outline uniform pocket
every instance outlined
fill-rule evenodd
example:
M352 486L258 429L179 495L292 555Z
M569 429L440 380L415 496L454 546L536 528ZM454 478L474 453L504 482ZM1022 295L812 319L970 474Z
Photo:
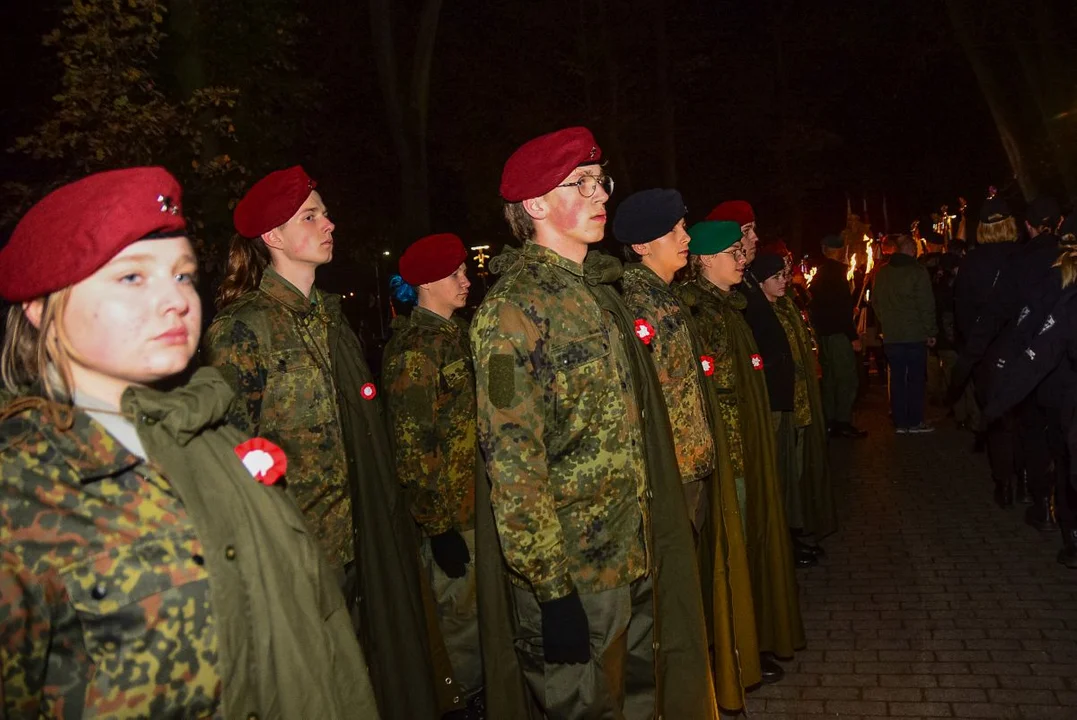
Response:
M70 603L82 628L85 648L96 669L94 683L98 700L106 704L125 692L131 698L144 697L148 708L126 707L133 715L146 716L156 688L166 687L178 704L197 696L210 703L217 688L217 641L210 604L210 591L202 545L193 534L140 540L128 545L116 547L83 560L60 571Z
M263 425L268 421L269 427L309 427L320 422L326 422L332 418L323 417L326 408L332 407L327 396L328 382L321 368L305 349L290 349L274 353L269 357L265 396L263 403Z
M581 433L593 433L595 429L589 428L592 415L604 413L603 403L609 400L609 383L613 381L613 372L606 366L610 361L610 344L604 333L596 333L552 348L550 354L552 368L555 375L553 392L554 398L554 416L558 435L567 445L575 443ZM564 448L551 448L555 455Z

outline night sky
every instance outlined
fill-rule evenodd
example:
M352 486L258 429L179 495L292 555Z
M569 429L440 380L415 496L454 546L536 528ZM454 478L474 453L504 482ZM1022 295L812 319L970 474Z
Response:
M630 191L663 184L662 106L656 73L655 12L666 19L676 137L678 183L696 219L722 199L744 198L755 204L763 237L792 233L790 197L800 197L803 245L813 248L818 237L843 227L847 192L858 212L866 196L874 229L882 230L882 197L887 197L891 231L906 229L911 220L965 195L974 209L990 183L1016 194L1005 154L971 68L956 41L943 3L925 0L891 3L725 2L636 0L577 2L488 0L443 3L438 31L430 100L429 139L433 229L458 231L468 242L504 242L509 235L498 214L497 183L504 158L519 144L537 134L572 124L588 124L607 151L608 170L619 183L612 205ZM310 102L280 111L295 117L296 142L245 161L255 169L300 162L319 180L338 221L338 235L393 238L392 218L400 204L397 160L390 139L371 41L367 4L327 0L302 4L309 22L299 29L294 71L316 89ZM40 46L40 36L58 24L60 0L3 4L0 10L4 62L2 128L6 147L47 112L61 72L52 50ZM1 160L3 179L43 180L49 167L6 153ZM405 49L414 31L416 0L401 0L395 20L397 40ZM226 48L218 48L213 73L221 82L244 69L230 65ZM611 127L616 127L620 152L610 155ZM616 77L616 114L611 109L610 77ZM1073 9L1059 2L1064 19L1073 20Z

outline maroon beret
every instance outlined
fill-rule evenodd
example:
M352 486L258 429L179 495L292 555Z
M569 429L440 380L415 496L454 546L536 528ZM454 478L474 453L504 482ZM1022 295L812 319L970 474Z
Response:
M505 163L500 186L500 195L508 202L516 202L544 195L553 189L577 167L586 164L599 163L602 153L590 130L584 127L572 127L544 135L527 142L515 151Z
M32 207L18 223L7 244L0 252L0 296L13 303L31 300L73 285L92 275L128 245L155 233L180 234L187 227L180 208L182 190L177 180L162 167L138 167L98 173L58 188Z
M409 246L401 257L399 264L401 277L409 284L415 286L438 281L453 274L467 258L467 251L461 239L453 233L442 233L423 237Z
M717 206L707 215L706 220L727 221L734 221L742 226L756 221L752 207L747 201L739 200L722 202Z
M274 171L257 182L238 203L233 214L234 225L238 233L244 237L255 238L284 224L299 210L302 204L317 186L316 182L310 178L301 166L297 165L286 169Z

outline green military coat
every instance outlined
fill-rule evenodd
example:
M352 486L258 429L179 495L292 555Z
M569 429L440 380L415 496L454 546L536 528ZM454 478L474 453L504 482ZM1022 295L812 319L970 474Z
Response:
M123 414L132 421L150 460L136 457L88 414L35 397L19 398L0 411L0 595L0 714L4 717L172 717L345 718L378 716L367 668L333 572L296 507L281 487L258 484L234 451L247 436L221 423L233 394L215 370L203 369L185 386L167 393L129 387L122 399Z
M678 403L687 392L681 388L686 385L701 397L700 417L681 417L680 422L698 424L714 445L708 445L711 456L707 460L709 507L699 542L700 575L710 640L713 651L713 673L718 702L723 709L734 713L744 708L744 690L761 680L748 558L724 418L718 403L717 384L712 381L714 367L702 365L704 356L692 316L668 284L643 265L630 265L625 270L623 282L626 303L637 317L647 320L656 328L650 354L656 365L667 364L664 374L679 391L671 399ZM679 439L674 426L674 441L692 442L692 436L683 428ZM667 406L672 396L663 382ZM685 454L678 449L681 467L685 465Z
M737 291L723 291L702 277L694 281L678 286L678 292L693 314L704 352L719 364L731 361L735 379L730 389L735 391L739 434L743 449L743 469L745 481L746 538L749 557L759 648L788 658L805 643L792 555L791 538L786 520L777 466L775 439L762 364L752 333L741 312L746 302Z
M431 644L439 644L424 597L419 570L418 539L394 470L380 397L360 343L342 316L339 297L312 289L310 300L271 269L267 269L259 287L222 310L211 325L203 345L209 362L218 367L240 398L229 416L302 458L297 468L289 471L288 484L312 525L322 528L322 540L340 568L346 558L354 557L358 588L354 602L359 612L359 635L371 664L370 673L383 717L404 720L423 720L440 715L436 690L452 684L452 675L440 661L435 669Z
M551 356L572 366L614 351L610 344L617 341L616 355L627 365L626 388L632 396L624 401L637 408L643 451L644 499L647 504L646 541L654 580L656 715L671 718L717 718L716 701L710 675L698 570L695 565L692 532L686 512L671 431L654 367L635 335L634 322L612 284L621 277L621 264L612 258L591 252L582 267L530 242L522 249L507 248L491 264L491 272L501 275L472 324L472 338L476 361L481 425L485 392L495 406L512 404L507 392L518 363L543 362L541 353L529 358L516 355L510 361L486 362L502 321L491 301L505 296L521 312L509 311L510 326L525 317L544 325L543 313L530 305L554 297L578 297L583 304L585 293L615 325L608 341L595 335L565 346L560 354L550 348ZM482 482L476 493L477 551L481 632L488 686L501 687L500 697L487 703L492 718L537 718L539 711L528 694L514 649L516 631L508 569L501 552L502 522L495 515L488 485ZM552 419L561 418L552 397L531 412L549 412ZM489 449L485 448L492 476L506 471L495 466ZM522 328L523 342L538 341ZM591 364L590 372L608 371L608 367Z
M789 339L798 374L804 378L806 388L810 422L806 427L803 453L803 497L804 529L821 538L833 533L838 527L837 516L830 469L825 418L823 412L822 399L816 372L816 357L812 347L811 329L793 300L788 295L778 298L774 305L775 310L793 331Z

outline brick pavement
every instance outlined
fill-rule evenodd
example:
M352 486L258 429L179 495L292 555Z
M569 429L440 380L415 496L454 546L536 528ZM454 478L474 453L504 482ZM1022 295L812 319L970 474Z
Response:
M971 454L971 435L942 420L932 435L895 436L888 422L882 392L875 388L862 403L857 421L871 433L865 440L835 440L831 448L842 529L823 543L828 553L818 567L799 572L808 648L783 665L788 673L782 682L750 693L747 712L752 720L915 718L1017 718L1027 720L1077 720L1077 573L1055 563L1059 535L1042 536L1022 523L1023 508L1003 511L993 505L986 457Z

